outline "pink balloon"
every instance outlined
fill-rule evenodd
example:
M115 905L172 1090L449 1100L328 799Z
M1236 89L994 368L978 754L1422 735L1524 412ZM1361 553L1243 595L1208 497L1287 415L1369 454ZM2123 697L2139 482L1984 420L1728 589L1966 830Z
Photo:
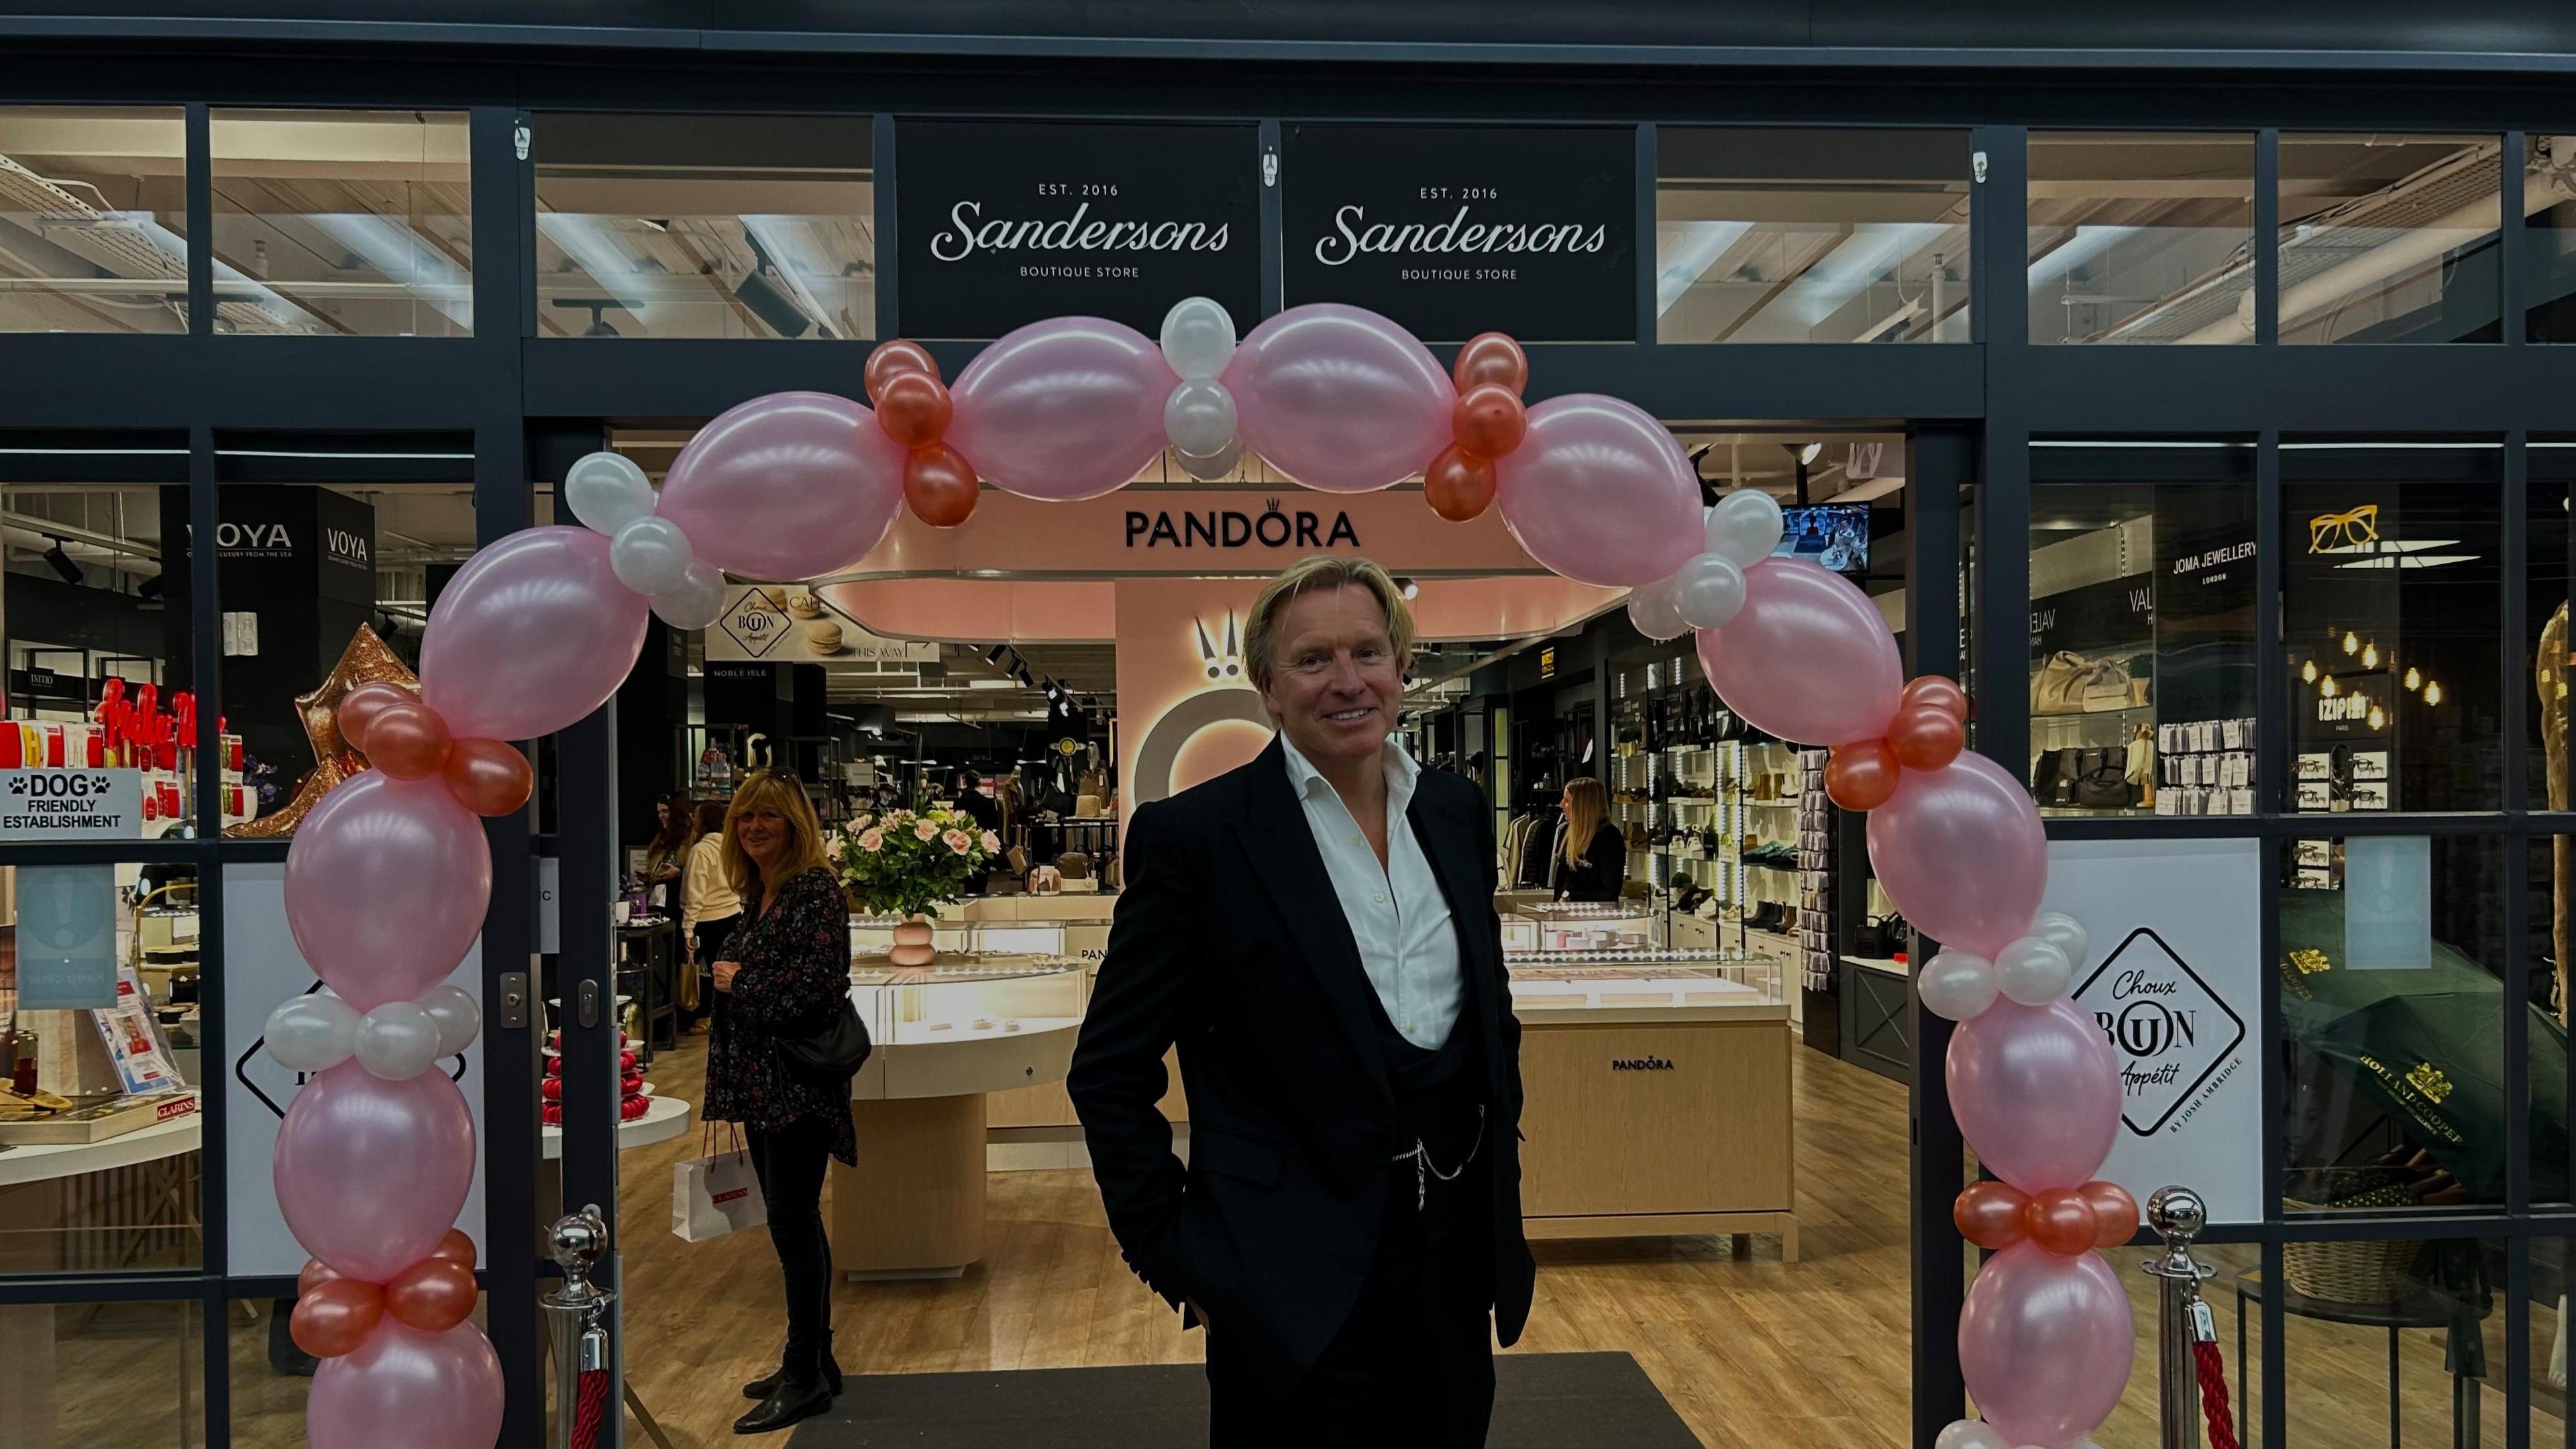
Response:
M438 776L406 781L369 769L329 792L294 834L286 865L285 906L291 932L308 965L359 1013L388 1002L411 1000L447 978L467 952L481 928L491 889L490 855L481 820L456 801Z
M414 1330L389 1317L351 1354L320 1361L308 1399L307 1428L309 1449L380 1449L397 1444L406 1449L494 1449L503 1417L504 1381L497 1355L480 1329L469 1321L435 1334Z
M649 602L620 583L611 568L609 539L583 527L540 527L512 534L478 551L441 592L424 633L419 671L422 700L440 713L454 738L532 739L576 723L609 699L628 675L640 651L649 618Z
M1953 1113L1967 1142L1987 1170L2024 1193L2079 1186L2096 1177L2115 1141L2122 1106L2122 1082L2117 1062L2101 1027L2063 996L2043 1007L2026 1007L2005 999L1957 1027L1948 1048L1945 1075Z
M437 1070L399 1081L378 1078L354 1060L316 1075L296 1093L278 1133L272 1163L274 1187L285 1221L299 1244L342 1276L382 1284L437 1248L466 1201L475 1166L475 1132L468 1107L455 1083Z
M1342 494L1380 490L1422 471L1451 442L1456 390L1448 374L1410 332L1380 314L1335 302L1290 308L1264 321L1244 338L1220 379L1236 401L1240 441L1286 476L1310 488Z
M1902 770L1895 794L1868 815L1867 838L1872 869L1893 902L1915 928L1941 943L1987 957L2027 933L2047 883L2046 835L2029 795L2019 782L1984 756L1964 752L1938 771Z
M842 570L869 553L883 537L900 509L906 450L879 427L869 407L832 394L788 391L756 398L722 413L698 432L672 464L655 511L681 527L697 560L762 581L800 580Z
M1601 395L1577 394L1550 399L1529 410L1526 437L1516 450L1495 462L1500 510L1513 535L1533 558L1564 577L1604 587L1639 587L1666 579L1703 548L1704 516L1696 474L1671 432L1653 417L1625 401Z
M1736 617L1721 629L1699 631L1696 649L1712 686L1729 708L1759 729L1789 741L1826 747L1882 736L1899 706L1904 681L1901 655L1882 614L1857 587L1812 562L1769 558L1745 570L1746 599ZM1689 553L1700 551L1700 534L1684 530Z
M954 414L945 439L995 488L1049 502L1100 497L1125 485L1158 456L1165 445L1164 405L1179 381L1154 341L1125 325L1099 318L1064 317L1031 324L1006 335L981 352L951 387Z
M2067 1449L2100 1426L2120 1400L2132 1366L2135 1332L2130 1304L2117 1273L2096 1253L2063 1258L2025 1241L1987 1259L1970 1288L1959 1320L1958 1341L1963 1375L1980 1415L2008 1444Z

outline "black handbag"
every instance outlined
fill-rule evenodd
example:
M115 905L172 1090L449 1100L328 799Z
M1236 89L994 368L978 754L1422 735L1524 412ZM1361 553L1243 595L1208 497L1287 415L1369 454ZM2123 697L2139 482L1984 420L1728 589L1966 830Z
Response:
M845 995L829 1023L809 1034L776 1037L782 1057L791 1072L812 1082L834 1084L846 1082L862 1067L872 1051L872 1037Z
M2133 788L2126 778L2124 754L2118 761L2106 757L2110 752L2088 752L2086 766L2075 782L2074 803L2080 807L2096 809L2127 808L2134 804Z

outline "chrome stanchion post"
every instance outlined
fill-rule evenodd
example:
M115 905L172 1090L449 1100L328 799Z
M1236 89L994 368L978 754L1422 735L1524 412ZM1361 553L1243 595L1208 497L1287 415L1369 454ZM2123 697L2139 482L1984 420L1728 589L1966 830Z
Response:
M2152 1194L2146 1208L2146 1222L2166 1243L2164 1254L2141 1262L2142 1271L2160 1280L2160 1322L2159 1351L2162 1449L2200 1449L2201 1402L2195 1344L2216 1341L2214 1318L2200 1295L2200 1284L2215 1275L2216 1270L2193 1259L2191 1245L2206 1224L2206 1209L2195 1191L2170 1185Z
M581 1374L606 1368L609 1345L605 1319L616 1292L593 1285L589 1276L607 1250L608 1229L595 1204L558 1219L548 1231L552 1255L565 1274L562 1285L539 1296L549 1324L555 1372L556 1411L549 1439L552 1449L571 1449L578 1412Z

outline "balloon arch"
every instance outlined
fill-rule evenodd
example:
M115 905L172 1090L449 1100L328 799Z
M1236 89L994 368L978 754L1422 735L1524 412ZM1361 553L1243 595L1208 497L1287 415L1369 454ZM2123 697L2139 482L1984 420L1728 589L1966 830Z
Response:
M1377 491L1420 473L1430 507L1456 521L1497 505L1520 546L1558 575L1632 591L1630 618L1658 640L1693 631L1711 685L1736 714L1779 738L1829 748L1828 795L1868 815L1868 854L1892 901L1941 950L1917 974L1926 1007L1956 1021L1945 1072L1963 1135L1995 1177L1962 1193L1954 1214L1963 1235L1994 1252L1975 1279L1958 1325L1962 1368L1983 1418L1951 1425L1942 1449L2072 1449L2120 1399L2134 1347L2128 1296L2095 1249L2127 1242L2139 1219L2129 1194L2095 1178L2114 1140L2121 1088L2108 1042L2065 996L2088 945L2074 920L2037 913L2046 879L2045 834L2031 799L2010 773L1963 747L1967 696L1947 677L1904 678L1895 639L1863 592L1821 567L1774 557L1782 514L1766 493L1740 489L1704 510L1696 475L1672 435L1645 411L1605 395L1562 396L1525 408L1526 356L1508 336L1476 337L1445 372L1422 343L1381 315L1329 303L1280 312L1240 340L1221 306L1195 297L1171 310L1158 341L1113 321L1074 317L1032 324L993 343L950 386L917 343L882 343L864 369L871 406L823 393L783 393L747 401L706 425L678 457L660 491L623 455L594 453L572 467L561 496L581 525L531 528L480 550L442 592L425 630L417 693L386 683L351 691L340 728L375 766L327 795L294 836L284 890L293 936L327 988L283 1005L267 1025L268 1048L286 1065L317 1074L286 1113L273 1165L286 1222L310 1255L291 1327L322 1363L308 1405L308 1440L319 1449L490 1449L501 1421L500 1365L473 1323L472 1247L453 1228L474 1171L473 1126L460 1092L432 1063L478 1030L472 999L442 984L481 929L492 869L479 817L516 813L532 788L517 742L570 726L610 698L639 654L650 610L677 628L705 628L720 614L725 573L778 582L832 574L868 553L904 506L934 526L965 521L983 483L1030 498L1073 501L1118 490L1169 446L1192 477L1223 478L1248 449L1303 486L1335 492Z

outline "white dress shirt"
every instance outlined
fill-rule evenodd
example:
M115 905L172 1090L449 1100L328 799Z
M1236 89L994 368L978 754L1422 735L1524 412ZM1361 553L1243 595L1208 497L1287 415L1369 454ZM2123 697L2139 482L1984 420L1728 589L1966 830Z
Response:
M1287 770L1357 946L1361 963L1391 1023L1412 1044L1435 1051L1444 1043L1461 1009L1463 986L1460 952L1450 909L1405 813L1416 788L1418 766L1391 737L1385 747L1387 863L1382 868L1358 822L1336 789L1283 733L1280 737Z

